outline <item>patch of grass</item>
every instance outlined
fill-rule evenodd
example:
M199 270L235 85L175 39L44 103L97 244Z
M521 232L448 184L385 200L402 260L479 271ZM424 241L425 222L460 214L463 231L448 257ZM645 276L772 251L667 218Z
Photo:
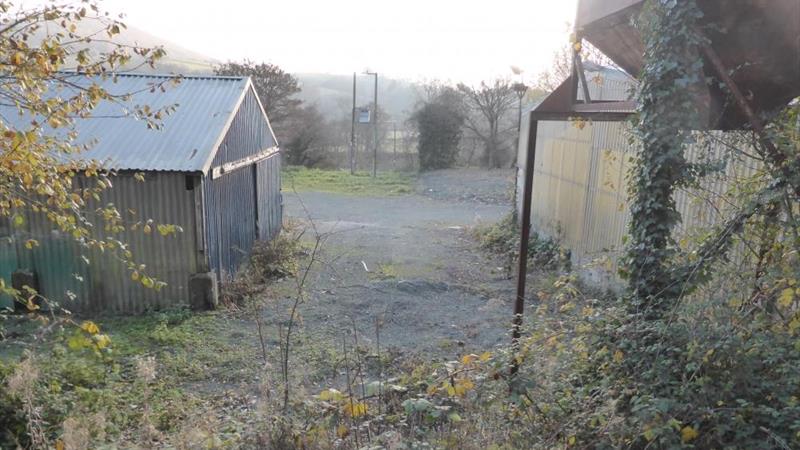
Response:
M69 349L68 341L74 330L72 325L39 338L29 335L20 335L0 343L0 387L4 386L22 356L14 347L35 349L35 363L39 373L36 383L36 397L44 420L49 424L45 431L53 439L61 433L61 424L69 418L84 418L96 413L103 414L108 441L136 442L146 419L158 433L174 433L198 409L214 409L218 401L224 400L223 387L251 381L261 369L255 341L240 336L253 334L249 324L226 311L194 313L185 309L173 309L135 317L111 317L94 319L101 331L111 337L110 353L101 357L90 351ZM153 381L143 381L137 367L140 360L153 357L156 376ZM0 448L12 441L21 429L0 431ZM201 396L190 383L220 387L219 392ZM24 329L25 319L19 318L20 326L15 329ZM0 388L0 404L5 391ZM143 405L147 405L149 412L145 413ZM10 422L8 427L19 428Z
M298 191L314 191L369 196L403 195L413 193L415 176L410 174L395 172L379 172L374 179L369 172L358 172L352 176L348 171L338 170L330 170L310 169L303 167L290 166L284 169L282 176L283 189L289 191L294 189Z

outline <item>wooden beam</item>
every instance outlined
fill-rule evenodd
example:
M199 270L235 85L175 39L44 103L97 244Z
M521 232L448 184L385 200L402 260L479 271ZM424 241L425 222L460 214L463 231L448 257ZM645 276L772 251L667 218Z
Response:
M585 75L585 73L580 54L578 51L573 50L574 63L579 80L582 87L582 91L584 95L583 103L587 104L591 103L591 99L589 89Z
M280 152L278 147L271 147L255 154L239 160L223 164L212 168L211 173L211 178L216 179L226 174L251 165L268 158Z
M792 168L786 162L787 156L777 148L766 132L764 124L754 111L747 99L729 73L722 60L710 44L706 44L701 47L704 55L711 64L716 73L730 91L737 105L749 122L751 127L758 137L760 142L764 146L768 161L780 171L785 181L790 181L793 177ZM800 197L800 185L790 183L793 189L795 196ZM702 31L697 30L697 33L703 36Z

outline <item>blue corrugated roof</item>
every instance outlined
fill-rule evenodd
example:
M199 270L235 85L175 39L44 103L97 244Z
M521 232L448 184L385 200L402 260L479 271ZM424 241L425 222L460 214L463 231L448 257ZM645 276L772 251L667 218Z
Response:
M190 76L181 78L179 84L170 83L171 75L130 74L118 74L113 77L101 78L76 75L72 81L85 85L94 81L111 94L135 93L123 104L103 100L92 112L92 118L76 119L75 126L79 143L96 141L90 150L81 153L81 158L97 160L106 163L107 167L119 170L148 170L194 172L205 171L232 119L240 102L250 85L249 77ZM131 113L137 105L147 105L154 110L177 104L177 108L172 114L162 117L162 129L148 129L146 121L133 118ZM12 127L24 127L31 122L32 116L20 116L9 107L0 106L0 120L12 120ZM54 88L47 94L67 98L75 94L72 88L59 85L60 92ZM164 93L160 89L150 90L155 85L164 85Z

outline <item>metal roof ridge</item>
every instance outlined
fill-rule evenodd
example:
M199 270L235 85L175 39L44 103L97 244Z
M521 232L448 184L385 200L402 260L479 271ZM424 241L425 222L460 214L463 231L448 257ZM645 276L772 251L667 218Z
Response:
M123 71L119 72L113 71L103 72L91 75L83 72L73 71L61 71L61 73L79 75L84 75L90 77L94 77L107 76L111 77L116 76L120 77L141 78L149 78L168 79L172 78L206 80L221 80L244 81L251 77L247 76L210 75L196 74L179 74L157 73L127 72Z

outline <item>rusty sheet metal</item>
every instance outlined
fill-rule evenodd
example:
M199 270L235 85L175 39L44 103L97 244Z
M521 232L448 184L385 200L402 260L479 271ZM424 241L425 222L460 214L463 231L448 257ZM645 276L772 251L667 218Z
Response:
M145 288L138 282L131 279L131 272L119 261L108 254L86 249L59 231L42 214L28 213L25 229L16 233L18 267L35 271L39 278L40 293L69 310L85 312L138 313L148 310L188 304L188 277L197 271L193 192L187 189L186 175L179 173L150 172L146 174L146 182L139 182L131 175L124 174L114 177L114 186L103 193L100 204L112 203L118 205L123 216L130 224L140 220L152 219L157 223L178 225L184 229L182 233L165 237L154 230L149 234L140 231L127 231L113 236L129 244L135 261L146 265L145 272L168 285L158 292ZM41 244L33 249L24 248L25 239L36 239ZM103 237L102 227L97 227L96 232Z

